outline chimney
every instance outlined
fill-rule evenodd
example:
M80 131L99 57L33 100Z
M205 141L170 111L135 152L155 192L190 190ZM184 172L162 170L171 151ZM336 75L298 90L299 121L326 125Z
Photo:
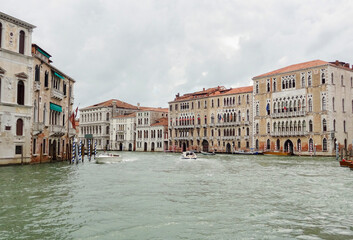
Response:
M350 64L349 63L346 63L345 62L344 67L349 68L350 66Z
M140 109L140 103L137 103L137 108Z
M205 91L205 88L203 88L203 91Z
M115 100L113 100L112 103L113 108L112 111L112 117L115 117L116 115L116 105L117 101Z
M177 95L176 93L176 98L180 97L180 93L178 93Z

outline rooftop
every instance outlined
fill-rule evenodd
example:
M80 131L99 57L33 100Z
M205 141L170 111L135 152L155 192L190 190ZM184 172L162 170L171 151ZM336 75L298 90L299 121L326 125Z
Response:
M117 108L130 109L138 110L138 107L135 106L119 100L115 99L110 99L110 100L92 105L81 109L79 110L86 110L90 108L105 107L112 107L114 101L116 102L116 106Z
M168 126L168 118L159 118L161 119L157 119L156 122L156 123L150 125L153 126Z
M296 71L302 69L306 69L319 66L328 65L329 65L346 69L346 70L350 70L352 71L353 70L349 68L349 63L341 62L337 60L334 62L328 62L320 60L314 60L312 61L311 61L295 64L284 67L270 72L266 73L253 77L253 79L265 77L269 76L283 73Z

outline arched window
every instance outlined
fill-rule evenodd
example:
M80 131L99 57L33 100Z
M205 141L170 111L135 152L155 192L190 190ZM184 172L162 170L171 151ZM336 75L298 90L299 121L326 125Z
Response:
M260 85L256 84L255 91L256 94L260 93L259 92L259 86Z
M312 120L309 120L309 132L312 132L313 131L313 127Z
M256 116L259 116L259 104L256 104Z
M19 82L18 80L17 89L17 103L20 105L24 105L24 96L25 90L24 83L21 79Z
M334 84L334 75L335 74L331 73L331 84Z
M342 74L341 77L341 86L344 86L344 79Z
M334 118L333 123L333 131L336 131L336 120Z
M323 149L323 151L327 151L327 140L328 139L324 138L322 143Z
M267 92L270 92L270 82L268 82L267 85Z
M276 80L274 78L273 83L273 92L276 92Z
M256 134L259 134L259 125L260 124L256 123Z
M249 109L247 109L247 115L246 119L248 119L245 121L250 121L250 118ZM353 105L353 100L352 103Z
M332 108L334 112L335 110L335 98L333 96L332 101Z
M322 111L325 111L326 109L326 99L323 95L322 100Z
M268 102L266 107L267 115L270 115L270 105Z
M344 99L342 99L342 111L345 112Z
M246 99L247 97L247 104L251 103L250 102L249 95L247 95ZM233 105L235 103L235 99L233 97Z
M267 148L268 150L272 147L270 145L270 140L268 138L267 141Z
M259 147L259 140L257 138L256 141L255 147L258 151Z
M344 119L343 124L343 129L346 134L346 121Z
M301 78L302 89L303 88L305 87L305 78L304 73Z
M241 121L241 113L239 109L238 114L238 121Z
M308 85L309 87L313 84L312 83L311 73L308 73Z
M22 29L20 32L19 47L19 53L24 54L25 48L25 33Z
M106 119L108 122L109 118L109 113L107 113L106 115Z
M321 74L321 78L322 84L325 84L325 74L323 71Z
M295 79L293 79L292 82L292 87L295 88Z
M326 119L323 119L322 123L323 127L323 131L326 132L327 130L327 126Z
M2 24L0 21L0 49L2 45L1 46L2 32Z
M307 111L312 112L313 109L311 108L313 107L312 104L312 100L311 97L308 101L308 106L309 104L308 109L309 110Z
M35 67L35 81L40 81L40 68L37 64Z
M267 126L267 132L269 135L270 131L270 123L268 121Z
M305 119L302 123L302 129L304 133L306 130L306 122Z
M16 123L16 135L19 136L23 136L23 121L22 119L18 119Z

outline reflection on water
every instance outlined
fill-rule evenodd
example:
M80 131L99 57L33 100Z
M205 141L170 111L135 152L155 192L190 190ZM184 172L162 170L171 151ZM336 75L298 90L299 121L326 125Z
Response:
M82 164L70 165L64 163L9 167L0 168L1 209L0 214L0 239L245 239L353 239L352 182L353 172L345 168L340 168L338 162L330 158L225 155L201 156L196 160L181 160L179 154L122 152L123 162L111 164L97 164L86 161Z

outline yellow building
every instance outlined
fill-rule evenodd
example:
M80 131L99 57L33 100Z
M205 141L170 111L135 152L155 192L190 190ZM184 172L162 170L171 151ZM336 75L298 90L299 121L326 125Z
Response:
M353 71L346 62L327 62L319 60L306 62L292 65L254 77L253 76L254 112L254 136L255 148L266 151L287 152L306 155L334 155L337 141L340 148L352 149L353 125L352 119L353 115Z
M201 91L182 95L177 94L175 99L169 103L169 150L174 151L183 151L190 150L210 152L225 152L229 153L238 150L244 150L249 151L252 147L252 86L237 88L226 88L218 86L213 88L205 89Z

